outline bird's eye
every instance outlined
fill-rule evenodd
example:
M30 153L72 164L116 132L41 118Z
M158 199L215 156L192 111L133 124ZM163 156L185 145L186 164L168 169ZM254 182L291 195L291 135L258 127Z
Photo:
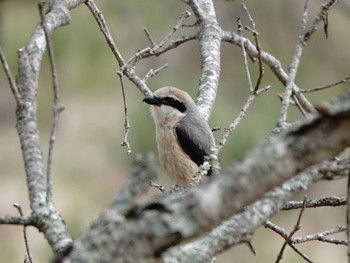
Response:
M169 105L174 105L172 104L176 103L177 99L176 99L173 97L164 97L166 98L162 98L164 99L162 100L164 104Z
M184 112L186 111L186 107L183 102L182 102L175 97L168 96L170 97L165 97L162 99L162 103L165 105L172 107L180 111L180 112Z

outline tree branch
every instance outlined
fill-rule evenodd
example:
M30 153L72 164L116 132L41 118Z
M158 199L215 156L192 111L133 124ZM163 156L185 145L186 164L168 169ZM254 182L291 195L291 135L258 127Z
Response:
M199 240L180 246L169 249L163 256L164 262L177 262L181 263L190 262L204 262L216 255L223 252L229 248L246 240L245 236L253 232L276 213L280 211L292 196L301 191L308 188L312 184L321 178L319 170L322 165L318 164L308 169L300 174L295 178L289 180L281 186L267 193L263 197L253 204L245 208L243 212L230 218L214 229L207 235Z
M38 228L44 235L53 250L58 251L70 245L72 241L67 231L65 223L58 212L51 203L47 205L47 189L43 159L40 146L36 114L37 106L36 101L37 97L39 73L41 65L41 61L46 48L45 34L40 22L35 29L27 45L19 50L19 62L18 71L16 79L16 83L23 105L16 113L17 120L16 126L18 133L22 150L29 193L29 197L33 220L35 220ZM72 1L64 0L62 1L50 1L50 8L44 19L45 27L49 35L58 27L65 25L69 22L70 18L69 10L84 2L75 0Z
M284 71L281 64L279 60L267 52L261 51L260 55L257 49L251 42L249 39L241 37L233 32L227 31L222 31L222 41L231 43L235 45L241 46L243 44L246 52L250 56L254 58L259 58L259 55L262 61L267 65L268 65L271 70L280 82L285 86L287 83L288 78L288 74ZM299 88L295 85L293 87L293 93L298 102L297 105L301 105L306 112L311 113L315 111L314 106L306 99L304 95L299 92Z
M272 138L251 152L239 163L232 166L222 174L196 187L186 190L179 195L173 195L161 198L158 202L147 204L125 218L116 216L112 209L108 210L76 242L71 252L64 262L75 262L83 259L87 262L94 262L97 258L102 262L109 262L110 258L123 258L124 262L133 262L159 256L168 248L210 229L237 212L241 211L244 207L258 200L266 193L301 171L314 164L338 154L350 144L348 133L350 126L350 102L343 99L347 106L340 110L336 110L333 115L316 115L295 125L277 137Z
M9 82L10 87L12 92L14 96L16 101L17 107L22 107L22 103L21 98L16 85L15 81L13 77L10 69L2 49L1 44L0 47L0 60L2 64L6 75Z
M339 197L329 196L331 197L320 198L322 199L310 200L306 200L306 202L300 201L291 201L282 209L285 210L300 209L304 207L307 208L313 208L329 206L334 207L347 205L347 199L343 197Z
M202 114L204 118L208 120L210 116L216 96L221 67L220 63L221 33L221 29L217 21L213 1L207 0L190 0L188 4L192 8L197 20L196 26L197 25L201 62L201 74L199 82L199 90L196 102L198 110Z
M277 122L276 126L280 128L284 127L287 121L287 114L289 106L289 102L292 95L293 89L295 85L295 79L303 49L305 45L304 39L304 35L308 17L307 12L308 14L308 6L309 0L305 1L304 11L302 16L302 20L301 22L299 35L295 49L294 55L290 66L289 67L288 78L285 87L281 108L280 116Z

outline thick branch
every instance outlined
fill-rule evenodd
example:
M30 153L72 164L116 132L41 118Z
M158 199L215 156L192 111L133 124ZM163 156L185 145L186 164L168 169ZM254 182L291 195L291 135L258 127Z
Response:
M197 19L197 24L201 61L201 73L199 86L199 90L196 103L199 111L204 117L204 118L208 120L216 97L221 67L220 62L221 35L221 29L216 19L216 16L213 1L207 0L191 0L189 3Z
M38 227L44 234L53 250L57 251L69 245L72 241L67 232L66 227L61 217L51 204L46 204L46 180L44 172L44 168L43 157L41 152L37 124L36 112L37 106L36 101L37 97L39 74L42 60L46 47L45 35L40 22L35 29L27 45L19 50L19 62L18 73L16 79L16 83L23 105L17 112L17 121L16 125L20 140L25 168L33 219ZM50 1L50 10L45 16L44 22L47 34L51 34L57 27L65 25L69 23L70 17L69 10L84 2L82 1Z
M98 258L100 262L109 262L114 258L124 259L120 262L135 262L158 256L168 248L210 229L248 205L258 200L266 193L310 166L338 154L350 144L348 133L350 126L350 102L345 100L346 106L339 110L333 111L331 115L317 115L294 126L277 137L271 139L248 154L240 163L236 164L209 182L187 190L178 195L169 196L147 205L137 213L131 213L126 218L118 216L112 209L106 211L101 217L75 244L71 253L64 262L78 262L82 259L86 262L94 262Z
M262 198L248 207L241 213L232 217L213 230L206 236L200 240L170 249L163 255L164 262L198 263L207 261L216 255L235 245L243 242L247 239L246 236L253 232L283 207L293 195L307 188L321 177L319 171L321 164L310 168L295 178L289 180L280 187L275 188L274 190L269 192Z

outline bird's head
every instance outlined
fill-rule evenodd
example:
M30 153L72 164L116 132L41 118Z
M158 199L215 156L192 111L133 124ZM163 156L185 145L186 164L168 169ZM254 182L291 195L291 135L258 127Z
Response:
M174 123L179 121L189 112L195 109L195 104L189 94L184 91L174 87L164 87L155 91L153 95L148 96L143 99L143 101L151 105L152 115L156 123L160 123L172 121Z

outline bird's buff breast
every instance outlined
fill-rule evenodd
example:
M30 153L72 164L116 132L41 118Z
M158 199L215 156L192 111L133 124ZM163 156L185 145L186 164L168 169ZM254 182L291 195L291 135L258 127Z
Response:
M173 126L166 126L161 129L157 129L156 134L158 145L158 149L159 159L164 170L175 180L179 183L184 186L188 186L192 182L195 175L199 169L196 163L193 162L189 157L182 149L179 145L177 139Z

